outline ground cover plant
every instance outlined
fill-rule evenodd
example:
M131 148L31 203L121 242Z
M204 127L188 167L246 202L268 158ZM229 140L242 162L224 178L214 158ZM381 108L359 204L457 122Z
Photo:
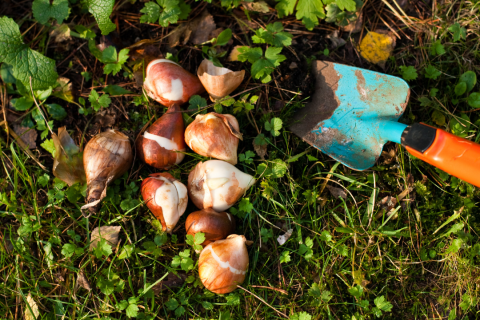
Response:
M297 138L288 130L295 112L308 102L315 91L310 62L321 59L351 65L402 77L411 87L410 101L400 122L423 122L480 143L480 89L476 77L479 67L479 4L470 1L308 0L242 1L126 0L5 0L0 3L0 162L0 319L302 319L476 319L479 315L480 258L478 189L411 156L399 145L388 143L374 168L362 172L351 170ZM198 210L191 203L172 234L167 234L143 202L139 188L142 181L157 170L136 159L127 173L112 183L99 211L86 219L79 208L85 203L86 184L70 185L52 175L56 148L52 134L64 125L79 149L68 150L73 160L95 134L113 127L125 133L133 143L141 131L167 111L142 91L146 60L153 56L174 60L194 74L203 59L234 70L247 70L243 83L228 97L212 103L206 94L193 96L183 108L184 123L190 124L198 113L215 112L236 115L242 133L237 168L258 179L235 206L228 210L236 219L236 232L254 242L248 248L250 263L245 282L231 294L216 295L205 289L198 278L198 245L204 239L186 235L184 224L188 213ZM167 172L185 184L191 170L203 157L188 150L184 161ZM98 235L98 228L107 226L116 237L113 245ZM369 36L373 43L376 55L368 55L361 45Z

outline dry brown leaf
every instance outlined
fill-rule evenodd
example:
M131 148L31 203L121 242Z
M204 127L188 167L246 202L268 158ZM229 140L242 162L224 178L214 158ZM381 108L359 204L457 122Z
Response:
M72 85L69 78L61 77L57 79L57 81L60 85L60 86L54 89L52 94L54 94L52 95L68 102L74 102L74 98L72 92Z
M212 15L205 9L201 14L201 15L189 22L180 25L170 34L168 38L169 46L173 48L174 47L180 45L182 42L184 45L190 40L194 44L201 44L213 38L211 34L216 28L216 24L215 23Z
M340 197L344 199L344 201L347 197L347 196L346 192L341 188L338 188L327 185L328 186L326 186L334 198L336 198Z
M330 40L332 42L332 46L334 49L342 46L346 44L346 41L342 38L338 37L339 33L339 32L337 29L330 34L325 37Z
M161 281L153 287L152 286L152 291L156 294L162 293L161 292L166 289L181 287L184 283L187 277L185 273L183 272L178 272L178 275L173 274L172 272L167 275L167 279Z
M352 33L352 34L360 32L362 30L363 22L363 12L356 12L357 19L356 20L351 22L346 26L342 27L342 30L345 32Z
M65 182L70 186L76 183L80 183L84 184L86 181L86 177L83 164L83 154L68 133L65 126L58 129L58 136L55 134L51 135L55 146L55 152L53 170L53 174L59 179Z
M293 232L293 229L289 229L285 234L278 236L277 241L278 242L280 246L284 244L291 236Z
M55 39L55 42L61 42L69 40L71 40L70 29L68 25L64 24L63 24L56 27L50 32L50 36Z
M267 153L267 145L266 143L262 145L257 145L254 140L252 144L253 144L254 149L258 156L260 156L262 160L265 160L265 156Z
M98 243L102 238L106 240L108 244L112 247L112 250L115 249L118 243L119 239L119 233L122 227L118 226L101 226L103 227L98 227L93 230L91 234L91 237L90 250L92 250L96 248Z
M242 2L241 4L249 11L253 11L263 13L269 13L270 11L270 9L268 5L265 1L259 0L261 1L253 2Z
M31 293L29 292L28 296L26 297L26 301L28 305L25 305L24 310L24 316L25 320L36 320L40 313L38 309L38 305L32 297Z
M77 284L76 282L77 287L79 286L89 291L91 291L91 287L88 281L83 272L84 271L80 271L77 275Z
M238 61L238 57L241 53L237 50L239 49L237 48L244 47L239 45L240 46L235 46L232 50L228 58L229 61ZM248 46L247 47L248 49Z
M25 142L29 149L33 149L37 148L36 142L38 134L36 130L32 128L25 127L20 124L13 124L13 129L18 136Z

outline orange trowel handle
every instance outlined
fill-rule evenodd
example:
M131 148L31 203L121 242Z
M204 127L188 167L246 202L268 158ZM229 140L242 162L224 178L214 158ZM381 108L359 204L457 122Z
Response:
M431 127L423 124L415 124L405 129L402 139L402 145L404 145L409 153L422 160L446 172L480 188L480 145L468 140L446 132L440 129ZM419 138L424 141L418 142ZM417 140L416 144L413 140Z

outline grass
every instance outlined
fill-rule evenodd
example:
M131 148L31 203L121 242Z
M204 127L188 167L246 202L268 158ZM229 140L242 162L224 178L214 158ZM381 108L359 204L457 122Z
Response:
M313 41L324 39L302 54L301 43L290 47L299 57L299 71L286 68L296 56L284 49L287 60L273 74L277 81L265 86L251 82L245 88L257 88L250 93L260 96L252 111L246 112L243 106L237 114L244 140L239 147L240 158L239 169L255 176L257 182L230 211L236 218L238 232L254 242L249 248L250 265L245 282L233 293L218 296L203 288L197 275L197 255L185 241L185 217L196 208L190 203L173 235L162 234L160 224L141 201L138 185L154 170L137 161L131 170L111 186L98 214L85 219L80 213L86 186L70 187L39 167L7 134L0 135L0 157L2 165L0 183L0 319L33 319L27 315L38 309L40 319L216 319L475 319L479 316L480 260L478 189L410 156L403 147L389 143L374 169L360 172L351 170L304 143L288 131L288 124L295 111L307 101L312 89L307 85L298 96L299 83L282 78L290 75L307 83L312 82L306 61L315 58L347 63L348 48L332 49L328 57L323 55L326 44L323 32L336 26L322 22ZM413 94L402 121L408 123L421 121L440 127L478 142L480 138L477 112L468 99L479 87L475 84L471 91L457 96L455 89L465 71L478 72L478 5L468 1L437 3L410 2L421 17L408 27L402 25L381 1L365 3L365 25L372 30L380 25L376 6L383 6L380 15L386 21L397 21L398 25L389 25L403 35L386 67L387 74L401 75L400 66L414 66L418 77L409 81ZM128 105L129 121L119 116L118 127L134 138L153 114L156 119L164 111L143 100L137 105L130 104L133 97L115 99L116 106ZM95 65L95 58L83 50L76 57L87 70L81 69L74 58L58 71L75 80L80 71L89 71L99 87L105 84L101 70L87 67ZM112 250L102 244L91 253L89 247L92 231L99 226L121 226L120 243ZM76 142L93 136L92 116L77 115L77 105L70 104L67 109L79 119L64 120ZM169 172L185 183L192 167L204 157L189 153L183 162ZM193 71L202 58L200 50L187 46L177 57ZM167 33L153 25L139 24L138 17L130 19L123 10L119 15L152 33ZM53 167L50 154L40 147L32 153L48 168ZM456 23L465 28L466 38L455 39L454 31L447 29ZM86 99L94 83L82 80L78 93ZM254 152L254 144L263 144L267 152L264 160ZM350 63L382 71L357 57ZM208 7L220 22L224 11L214 6ZM55 52L57 62L63 61L71 52ZM282 246L276 238L287 233L291 235ZM275 134L273 119L281 119L283 123ZM429 65L441 72L434 78L430 77ZM108 84L133 81L119 76ZM179 258L185 261L183 268L171 263ZM130 86L139 100L140 87ZM240 32L240 26L232 24L233 32ZM232 112L232 107L223 106L223 112ZM243 65L237 62L230 64L237 69ZM304 35L294 37L298 44ZM7 98L18 97L13 92Z

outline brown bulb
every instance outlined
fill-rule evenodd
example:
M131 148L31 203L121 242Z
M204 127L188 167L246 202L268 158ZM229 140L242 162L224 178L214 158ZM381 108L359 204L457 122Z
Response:
M187 187L174 178L171 174L165 172L163 173L154 173L144 180L141 186L141 194L148 207L151 211L161 223L164 231L171 233L172 232L180 217L186 209L188 202Z
M229 235L235 232L235 220L229 213L223 212L217 212L210 208L191 213L186 220L185 226L187 233L194 236L196 233L201 232L205 234L205 241L201 244L205 246L216 240L225 239Z
M147 67L144 87L148 95L153 99L167 107L177 104L181 105L189 101L191 96L204 92L205 90L197 76L194 75L184 69L176 63L167 59L158 59L150 62Z
M139 157L147 164L156 168L167 170L174 165L180 163L184 158L184 153L176 151L185 151L186 147L184 139L184 125L181 110L179 106L174 103L165 114L158 119L145 131L143 135L138 138L136 145Z
M232 92L240 85L244 78L245 70L237 71L235 72L229 69L215 66L211 60L204 59L197 70L197 74L201 82L209 94L212 102L227 96Z
M200 114L196 116L195 120L188 126L185 132L185 140L189 147L195 152L201 155L226 161L233 165L237 164L237 151L239 140L242 140L242 135L239 130L239 125L237 119L233 116L229 114L220 114L212 112L204 115Z
M199 276L201 281L206 288L211 291L218 294L224 294L234 291L238 285L242 284L245 279L247 268L248 270L249 260L245 237L241 235L232 234L224 240L219 240L211 243L204 248L201 253L199 259Z
M119 131L115 130L108 130L93 137L87 144L84 151L83 159L87 182L87 190L86 205L81 209L88 209L92 214L98 211L100 202L106 195L107 186L114 180L120 177L130 168L133 158L132 148L128 137Z

